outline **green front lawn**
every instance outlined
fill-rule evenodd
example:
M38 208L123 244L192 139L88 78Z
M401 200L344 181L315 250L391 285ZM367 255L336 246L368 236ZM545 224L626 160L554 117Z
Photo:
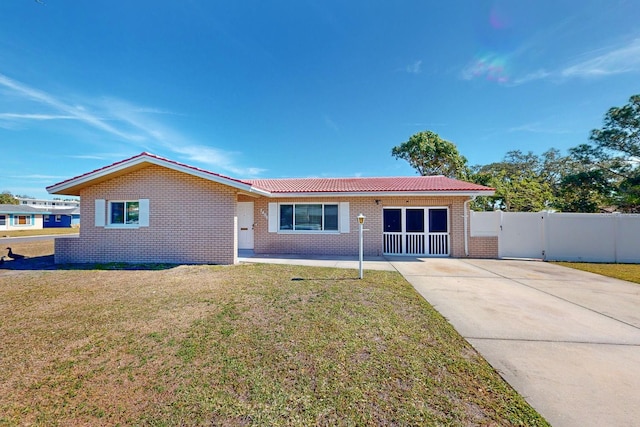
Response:
M606 276L637 283L640 283L640 264L616 264L594 263L562 262L557 262L555 263L563 266L599 274Z
M370 271L359 281L356 270L251 264L231 266L164 266L159 270L68 269L33 271L0 268L0 425L154 425L304 426L313 425L508 425L535 426L548 425L397 272ZM39 242L13 248L34 257L52 246Z

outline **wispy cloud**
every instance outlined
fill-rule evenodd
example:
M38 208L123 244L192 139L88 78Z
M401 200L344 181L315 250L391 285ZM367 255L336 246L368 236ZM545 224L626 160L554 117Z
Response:
M332 118L327 115L324 115L323 119L326 126L336 132L339 132L340 130L337 124Z
M532 72L521 77L516 78L510 83L513 85L519 85L527 83L531 81L541 80L552 77L554 73L542 69Z
M507 86L517 86L536 81L547 80L559 83L576 78L595 78L630 73L640 73L640 37L635 39L603 48L583 53L563 65L552 67L541 67L532 71L517 72L518 69L522 69L522 63L529 52L535 48L535 44L531 41L525 43L513 52L503 53L490 52L477 56L460 71L460 78L464 80L472 80L481 79L495 82Z
M189 137L159 121L147 113L149 110L118 99L109 98L102 100L102 106L114 120L125 124L145 137L145 143L143 148L156 146L180 155L185 161L205 164L214 168L217 172L221 169L242 177L255 177L266 170L254 167L242 167L237 165L236 159L240 153L220 149L192 141Z
M413 74L417 74L421 73L422 69L422 60L418 60L409 65L407 65L405 69L407 73Z
M70 157L68 158L84 159L99 160L103 160L107 158L107 156L101 155L72 155L67 157Z
M27 174L25 175L21 175L11 176L11 178L19 179L36 180L44 180L48 181L58 179L62 179L65 177L54 175L30 174Z
M472 80L480 78L501 83L507 83L509 78L506 69L507 58L503 55L498 55L497 53L492 52L479 55L464 68L461 73L462 80Z
M82 108L68 104L50 95L43 91L33 88L0 74L0 86L10 90L13 94L63 113L66 116L70 116L75 119L81 121L98 129L127 140L134 141L138 139L137 135L132 135L121 131L107 123L100 117L87 112Z
M560 74L564 77L593 77L613 75L640 71L640 38L636 38L629 43L625 45L608 49L603 49L585 54L583 58L574 64L563 69Z
M509 133L525 132L529 133L552 134L558 135L575 133L574 132L566 129L562 129L550 127L538 122L533 123L528 123L517 126L512 127L506 130Z
M507 84L515 86L539 80L550 80L556 82L562 82L569 79L580 78L586 79L604 77L628 73L640 73L640 37L620 45L617 45L584 53L575 59L570 64L554 69L546 69L542 68L514 79Z
M72 120L77 119L75 116L69 115L63 115L41 114L35 114L13 113L0 113L0 120L4 119L7 120L21 120L19 119L28 120L63 120L68 119Z
M156 119L158 115L176 114L169 111L156 108L141 106L114 98L89 99L79 103L73 103L0 74L0 88L6 93L23 101L28 101L39 109L48 112L0 112L0 126L7 128L15 127L16 123L31 121L72 120L84 124L123 141L142 150L151 151L159 150L172 152L180 156L181 160L203 164L217 171L225 171L243 177L251 177L259 175L264 169L253 167L243 167L238 165L237 159L240 153L228 151L197 142L181 132ZM102 159L102 155L89 154L83 157ZM27 108L33 108L32 104Z

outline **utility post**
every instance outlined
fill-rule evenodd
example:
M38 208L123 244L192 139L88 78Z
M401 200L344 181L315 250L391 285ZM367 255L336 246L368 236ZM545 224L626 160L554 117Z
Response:
M359 278L362 279L363 277L363 225L366 217L361 213L360 213L357 218L359 223Z

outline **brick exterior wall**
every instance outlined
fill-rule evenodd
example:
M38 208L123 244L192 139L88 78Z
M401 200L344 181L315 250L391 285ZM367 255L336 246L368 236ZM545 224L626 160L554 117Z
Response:
M254 201L255 243L254 252L258 254L342 255L358 255L359 245L359 226L356 216L361 213L366 216L364 227L366 230L363 238L364 256L381 256L383 249L383 220L382 215L384 207L447 207L449 211L450 254L454 257L465 257L464 244L464 203L468 197L332 197L330 198L291 198L271 199L263 198L255 199L243 198L242 201ZM270 233L268 229L268 206L269 202L288 203L332 203L349 202L350 233L302 233L298 234ZM497 242L489 238L475 237L473 245L469 243L469 257L497 257Z
M237 263L237 201L254 201L254 253L261 254L340 255L357 256L359 247L359 226L356 216L361 213L365 215L364 252L365 256L381 256L383 249L383 207L447 207L449 214L450 256L464 258L464 203L468 197L367 197L281 198L251 197L241 194L231 187L159 166L149 165L84 188L81 192L82 225L79 238L57 238L55 245L55 263L100 263L117 262L140 263L160 262L173 263L232 264ZM268 228L269 202L302 203L332 203L349 202L349 233L269 233ZM149 199L149 227L123 228L98 227L94 224L96 199L105 199L108 207L109 201ZM497 237L474 237L469 239L469 257L497 257L498 251Z
M156 262L181 263L234 264L237 259L236 206L236 190L227 186L158 166L151 165L86 188L81 191L82 224L79 239L56 239L55 256L56 263L130 262L135 263ZM116 200L128 200L149 199L149 226L132 229L120 229L94 226L95 199Z
M477 258L498 258L498 237L469 237L469 251L470 257Z

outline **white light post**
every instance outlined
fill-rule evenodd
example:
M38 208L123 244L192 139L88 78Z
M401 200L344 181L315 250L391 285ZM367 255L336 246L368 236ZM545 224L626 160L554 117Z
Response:
M363 225L366 217L361 213L360 213L357 218L359 223L359 278L362 279L363 277Z

